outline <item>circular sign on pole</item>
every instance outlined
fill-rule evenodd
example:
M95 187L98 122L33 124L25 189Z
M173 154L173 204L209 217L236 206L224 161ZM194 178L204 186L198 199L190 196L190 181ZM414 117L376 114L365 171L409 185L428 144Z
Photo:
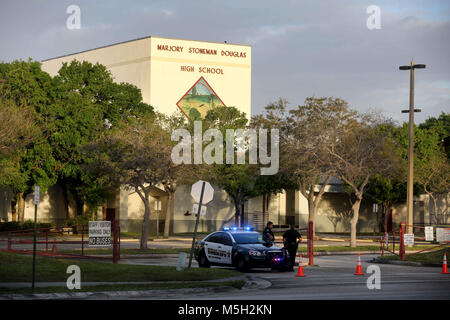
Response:
M205 183L205 186L203 195L202 204L206 204L212 200L214 195L214 190L210 183L205 181L199 180L199 181L193 184L192 187L191 192L191 196L194 198L195 202L199 203L200 201L201 192L202 188L202 184Z

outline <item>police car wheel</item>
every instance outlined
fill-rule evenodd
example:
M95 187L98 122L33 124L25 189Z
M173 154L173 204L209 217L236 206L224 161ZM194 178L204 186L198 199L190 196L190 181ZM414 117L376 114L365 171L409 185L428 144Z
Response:
M249 269L249 267L247 263L246 263L244 258L243 257L239 257L236 264L238 270L242 272L244 271L248 271Z
M200 253L198 261L199 265L199 267L205 268L209 268L210 266L210 264L206 257L205 253L203 252L201 253Z

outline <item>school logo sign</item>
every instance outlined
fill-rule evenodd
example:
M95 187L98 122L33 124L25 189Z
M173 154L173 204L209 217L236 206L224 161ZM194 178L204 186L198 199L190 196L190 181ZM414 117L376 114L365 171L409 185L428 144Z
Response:
M221 106L225 106L225 105L212 88L202 76L186 93L177 103L177 105L184 114L191 120L196 120L202 118L204 118L209 110L215 107Z

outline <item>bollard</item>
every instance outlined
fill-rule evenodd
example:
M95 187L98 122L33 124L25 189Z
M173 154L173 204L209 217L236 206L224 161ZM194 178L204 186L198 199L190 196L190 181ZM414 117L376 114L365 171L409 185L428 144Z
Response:
M11 252L11 237L9 233L8 234L8 252Z
M53 245L52 254L55 255L57 254L56 241L54 238Z
M112 222L113 234L113 263L117 263L120 258L120 253L119 248L120 242L119 244L120 229L118 225L117 220L113 220Z
M405 258L405 251L404 240L405 226L405 222L402 221L401 223L400 230L400 244L399 253L401 260L404 260Z
M82 245L81 252L81 256L84 256L84 225L82 225L81 236L82 236L81 245Z
M183 252L179 252L178 261L176 268L177 271L182 271L186 266L187 253Z
M395 232L393 232L393 250L392 250L395 255Z
M314 265L314 241L313 236L314 232L313 231L314 226L312 221L309 221L308 228L308 241L307 239L308 255L309 260L308 264L310 265Z

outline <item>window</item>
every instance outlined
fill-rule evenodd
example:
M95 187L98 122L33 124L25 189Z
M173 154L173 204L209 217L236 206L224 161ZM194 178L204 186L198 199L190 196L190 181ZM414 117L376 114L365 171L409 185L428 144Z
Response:
M221 232L217 234L217 238L218 238L216 242L225 245L230 246L232 245L232 241L229 235L223 232Z
M204 240L207 242L220 243L219 241L219 237L218 233L215 233L210 235Z
M263 238L262 240L262 235L258 233L235 233L237 234L233 234L233 236L235 240L238 244L257 244L264 243Z

